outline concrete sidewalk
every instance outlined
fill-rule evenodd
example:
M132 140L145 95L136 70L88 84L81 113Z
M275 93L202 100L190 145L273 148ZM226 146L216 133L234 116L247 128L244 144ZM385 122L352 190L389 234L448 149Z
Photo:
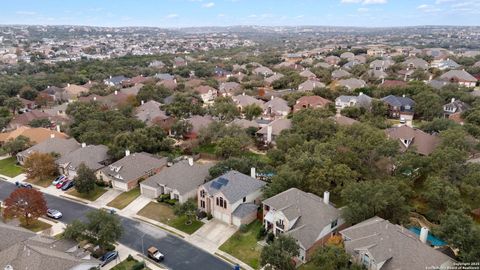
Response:
M143 257L143 255L137 253L136 251L129 248L121 244L117 244L119 245L116 245L116 249L119 253L119 257L115 261L110 263L103 267L102 266L102 270L109 270L111 269L121 262L127 259L129 255L133 255L131 256L138 261L144 261L147 268L153 270L165 270L168 268L164 268L147 260Z
M195 245L211 253L213 253L225 242L237 231L237 228L233 226L214 219L213 218L191 235L186 238L186 240Z
M153 200L144 196L140 195L133 201L123 209L117 213L123 216L130 217L134 216L143 208L149 203Z
M120 194L122 193L121 191L111 188L110 188L96 200L88 204L91 206L97 208L102 208L106 207L106 205L114 199Z

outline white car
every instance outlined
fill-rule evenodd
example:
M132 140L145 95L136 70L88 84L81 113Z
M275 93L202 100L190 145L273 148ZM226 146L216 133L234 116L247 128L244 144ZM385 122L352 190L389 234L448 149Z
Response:
M48 209L47 212L47 216L54 219L60 219L62 217L62 213L60 211L53 209Z

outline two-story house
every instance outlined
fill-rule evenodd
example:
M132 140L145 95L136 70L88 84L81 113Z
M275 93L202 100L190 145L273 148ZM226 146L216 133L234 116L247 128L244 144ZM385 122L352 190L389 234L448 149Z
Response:
M330 204L329 199L329 192L326 191L323 198L310 193L304 192L296 188L292 188L263 201L263 213L264 217L263 222L265 229L270 230L276 235L284 233L289 235L296 239L300 247L298 259L301 263L309 260L316 248L321 246L340 229L344 227L345 222L341 216L341 211Z
M342 95L336 98L335 103L335 107L340 110L341 110L347 107L362 107L366 109L370 109L372 101L372 98L367 95L360 92L358 96Z
M449 116L454 114L461 113L469 109L470 109L470 105L460 100L456 100L455 98L452 98L450 103L443 105L443 110L444 116L445 118L449 118Z
M243 224L247 224L256 219L258 209L262 193L262 189L266 183L250 176L243 174L237 171L232 170L200 186L197 191L198 204L198 208L217 219L224 222L238 227Z
M391 118L395 118L407 121L411 121L413 119L415 102L411 99L403 95L402 97L390 95L381 99L388 107L388 113Z
M195 92L199 94L201 98L204 103L212 103L215 99L216 98L218 93L217 89L207 85L202 85L195 88L194 91Z

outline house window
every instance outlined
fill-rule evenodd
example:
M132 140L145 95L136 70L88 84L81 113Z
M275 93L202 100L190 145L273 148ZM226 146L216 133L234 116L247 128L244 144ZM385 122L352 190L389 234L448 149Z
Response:
M362 262L365 266L369 266L370 262L370 259L368 255L366 254L364 254L362 258Z
M243 202L246 202L246 197L243 197Z
M337 219L335 220L331 223L331 228L335 228L338 224L338 220Z
M201 200L200 202L200 206L201 208L205 208L205 201Z
M227 202L228 201L224 200L223 205L223 206L226 210L227 206Z
M218 206L220 201L218 197L216 199L216 205Z
M200 193L201 198L205 198L205 192L206 194L205 190L201 190Z

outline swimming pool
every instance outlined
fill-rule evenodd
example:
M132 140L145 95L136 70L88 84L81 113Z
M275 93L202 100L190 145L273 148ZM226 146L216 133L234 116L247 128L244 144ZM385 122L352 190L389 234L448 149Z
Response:
M427 238L427 242L432 245L435 246L445 246L446 244L447 243L438 238L432 235L431 232L429 232ZM409 230L419 236L420 234L421 229L417 227L410 227Z

